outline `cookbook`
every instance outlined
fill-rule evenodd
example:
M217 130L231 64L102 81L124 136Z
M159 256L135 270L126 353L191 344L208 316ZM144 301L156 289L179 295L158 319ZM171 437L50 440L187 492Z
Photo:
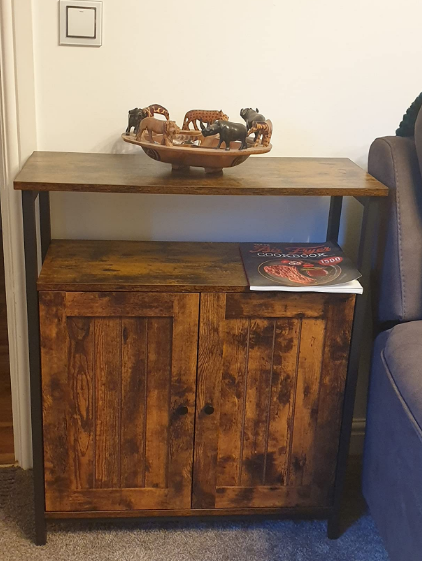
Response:
M361 285L357 279L362 276L353 265L350 259L344 254L339 245L333 242L311 243L290 243L240 243L240 249L243 263L251 290L262 291L328 292L333 293L350 293L361 294L363 290Z

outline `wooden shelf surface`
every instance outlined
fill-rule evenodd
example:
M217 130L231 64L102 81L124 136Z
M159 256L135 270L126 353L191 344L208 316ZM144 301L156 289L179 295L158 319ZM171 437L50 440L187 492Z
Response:
M203 169L192 168L188 171L172 172L170 166L154 161L143 155L46 152L34 152L15 179L14 186L18 190L130 193L212 195L297 196L387 196L389 189L347 158L293 158L251 157L239 166L228 168L219 174L205 174Z
M238 292L245 292L249 290L243 267L238 244L232 243L111 241L53 240L48 251L38 282L38 290L79 291L102 291L213 292L217 291Z

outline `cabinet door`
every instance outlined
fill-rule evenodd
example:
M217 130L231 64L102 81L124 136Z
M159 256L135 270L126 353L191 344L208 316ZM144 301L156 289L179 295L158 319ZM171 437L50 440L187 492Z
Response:
M350 295L249 293L245 294L211 294L201 295L193 497L193 508L294 507L327 506L330 502L335 470L355 296Z
M193 294L88 293L40 292L40 304L46 511L116 511L146 509L191 508L191 484L199 295Z

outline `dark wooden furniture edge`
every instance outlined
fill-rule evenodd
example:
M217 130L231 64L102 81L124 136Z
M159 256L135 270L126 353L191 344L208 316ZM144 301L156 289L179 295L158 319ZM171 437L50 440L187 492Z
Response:
M251 292L248 287L229 287L221 286L209 287L201 285L167 285L153 286L149 287L145 285L135 285L130 288L123 289L116 284L100 285L92 284L80 285L76 290L74 284L61 284L59 288L57 285L44 283L37 283L37 291L87 292L102 292L106 291L113 292L122 292L175 293L199 293L220 292L247 293Z
M386 187L349 159L331 158L289 158L260 157L249 158L239 169L227 168L223 174L205 174L202 170L192 169L188 172L171 172L169 167L140 155L116 154L95 154L48 152L34 152L15 179L14 184L15 190L95 192L161 194L230 195L257 196L387 196L388 191ZM297 172L296 166L306 163L311 167L308 172L315 180L311 181ZM330 177L334 171L335 177ZM66 179L73 176L72 180Z
M122 185L120 186L101 187L90 185L84 185L62 184L60 189L55 189L52 184L39 183L27 184L22 184L15 181L15 190L28 191L51 192L55 191L60 192L89 192L104 193L151 194L174 195L242 196L328 196L337 197L348 196L359 197L363 194L361 190L353 189L349 189L346 193L339 188L314 188L310 189L302 188L274 188L270 187L264 188L250 188L246 189L214 186L203 187L192 185L169 187L143 187ZM379 197L384 197L388 194L378 190L367 190L364 196Z
M214 518L217 516L225 516L229 517L236 516L264 516L271 515L288 518L328 518L333 509L329 507L316 507L314 508L265 508L209 509L169 510L117 511L103 511L99 512L95 511L73 512L45 512L45 519L98 519L157 518L191 517L192 518L205 517Z

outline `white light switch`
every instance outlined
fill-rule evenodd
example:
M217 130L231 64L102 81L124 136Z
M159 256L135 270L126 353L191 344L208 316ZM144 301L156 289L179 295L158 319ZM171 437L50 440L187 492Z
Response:
M60 0L60 45L101 46L102 40L102 1L91 2L83 0Z
M91 7L87 8L80 8L68 6L67 9L67 37L74 37L95 39L96 35L96 9Z

